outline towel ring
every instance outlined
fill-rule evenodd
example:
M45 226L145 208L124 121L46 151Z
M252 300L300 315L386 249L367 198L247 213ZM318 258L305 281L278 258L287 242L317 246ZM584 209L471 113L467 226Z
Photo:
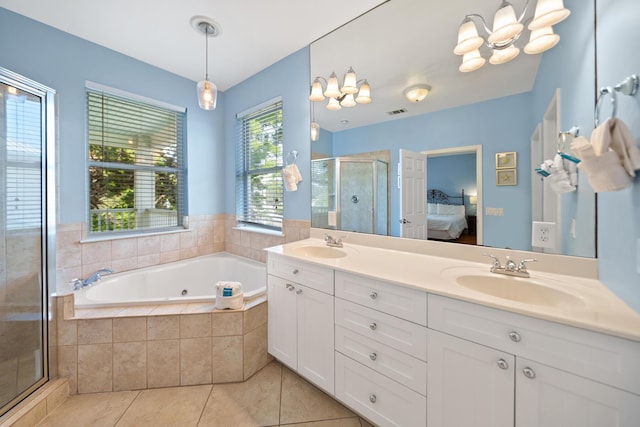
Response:
M608 86L600 89L595 108L594 121L595 127L599 126L600 120L599 116L600 114L600 107L601 103L604 98L604 95L610 95L611 101L612 110L610 119L614 119L616 116L616 107L617 109L616 100L616 91L612 87Z
M298 152L297 150L292 150L286 155L285 162L287 166L296 163Z

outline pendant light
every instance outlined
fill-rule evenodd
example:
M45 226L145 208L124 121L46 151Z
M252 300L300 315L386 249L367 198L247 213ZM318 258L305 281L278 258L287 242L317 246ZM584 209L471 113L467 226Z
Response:
M209 80L208 71L208 41L209 37L214 37L220 34L220 27L211 19L204 17L194 17L191 21L193 27L198 31L205 35L205 79L198 82L197 87L197 92L199 107L205 110L212 110L216 108L217 98L217 86Z

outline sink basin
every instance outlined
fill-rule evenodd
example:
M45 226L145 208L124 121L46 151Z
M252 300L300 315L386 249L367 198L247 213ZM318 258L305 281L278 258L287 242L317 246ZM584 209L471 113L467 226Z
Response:
M344 251L338 248L326 246L307 245L296 247L291 249L291 252L297 255L301 256L305 256L319 258L341 258L347 255Z
M455 268L442 270L443 276L454 281L459 285L471 290L495 297L516 302L541 306L579 306L584 305L583 299L579 296L568 293L553 287L554 283L560 284L552 279L523 278L486 272L476 269Z

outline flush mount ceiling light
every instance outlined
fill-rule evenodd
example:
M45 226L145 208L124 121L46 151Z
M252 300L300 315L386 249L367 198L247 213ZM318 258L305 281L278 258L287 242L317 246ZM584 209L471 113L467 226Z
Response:
M208 79L208 43L209 37L217 37L221 32L220 26L211 19L203 16L196 16L191 19L191 26L197 31L205 35L205 79L198 82L197 87L197 92L199 107L205 110L212 110L216 108L217 98L217 88L215 84Z
M475 14L466 15L458 30L458 41L453 53L464 56L458 71L467 72L479 69L487 62L480 52L480 48L484 45L490 52L489 62L494 65L503 64L512 60L519 55L520 49L516 44L524 32L525 26L531 31L528 43L523 47L526 54L538 54L550 49L558 43L560 37L553 32L552 26L562 21L569 16L570 11L564 7L563 0L537 0L534 16L527 16L530 0L525 0L523 12L517 18L513 5L503 0L494 16L493 26L490 30L485 20L481 15ZM485 34L479 36L479 30Z
M325 97L329 99L326 108L333 111L339 110L343 107L352 107L358 104L367 104L372 102L369 82L365 79L357 80L355 71L350 66L344 76L342 87L339 86L338 77L333 71L327 80L322 77L316 77L311 86L311 92L309 96L309 100L315 102L325 101Z
M418 103L426 98L431 90L431 86L426 84L417 84L409 87L404 90L404 95L409 101Z

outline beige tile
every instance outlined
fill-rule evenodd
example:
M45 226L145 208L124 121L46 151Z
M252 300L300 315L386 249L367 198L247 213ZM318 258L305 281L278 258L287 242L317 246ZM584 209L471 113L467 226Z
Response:
M47 409L47 414L49 414L66 401L69 396L69 385L68 381L58 379L54 381L57 385L54 390L50 392L46 399Z
M375 425L370 423L366 420L362 418L360 418L361 427L375 427Z
M287 424L286 427L361 427L360 419L357 417L351 417L347 418L335 419L329 420L317 421L302 423Z
M147 321L146 317L117 317L113 319L113 342L125 342L146 341L147 337Z
M178 339L174 340L147 341L147 380L149 388L170 387L180 385L180 343Z
M139 392L126 391L124 392L88 394L73 396L69 397L63 404L46 418L38 427L110 427L115 426L118 420L125 412L137 396Z
M42 400L27 411L27 413L14 423L13 422L12 427L32 427L36 425L44 419L47 415L46 410L46 401Z
M58 346L57 350L58 352L58 375L62 378L67 378L69 382L69 394L73 395L77 393L77 368L78 370L77 361L77 346L75 345L66 346Z
M355 414L323 392L300 377L289 369L283 367L282 386L282 393L280 419L281 424L290 423L298 423L321 420L330 420L342 418L355 417Z
M91 344L87 345L78 345L78 394L112 391L112 344Z
M189 338L180 340L180 385L212 384L212 345L210 336L205 338Z
M160 250L160 236L156 235L154 236L149 236L141 237L137 238L137 253L139 257L142 256L154 254L159 254Z
M196 426L211 390L212 385L203 385L199 386L183 387L141 391L138 397L118 422L117 427L162 426Z
M119 239L111 241L112 247L112 260L122 260L132 258L136 258L138 254L138 248L137 239L133 238L126 239Z
M195 247L181 248L180 251L180 259L187 259L196 257L198 254L197 247L193 246Z
M176 315L180 314L187 308L188 304L181 303L179 304L158 304L151 313L152 316L157 316ZM179 316L175 316L176 318Z
M142 255L137 257L137 262L138 268L141 268L148 267L160 264L160 256L159 252L154 254Z
M103 241L99 242L82 243L82 264L85 265L90 264L94 264L109 265L111 261L111 241Z
M112 319L97 319L95 320L77 320L78 338L78 345L87 344L95 344L112 343Z
M212 340L212 354L213 376L213 383L236 382L243 380L243 337L239 335L235 336L215 337Z
M62 321L58 321L58 345L77 345L77 321L73 320L64 320Z
M147 385L147 342L137 342L113 343L113 391L131 390L146 389Z
M248 310L244 311L244 333L250 332L258 327L267 323L267 303L265 302L254 307Z
M121 272L133 270L138 268L138 262L137 257L128 258L117 260L113 260L111 265L113 270L117 272Z
M154 340L177 339L180 337L180 320L179 316L149 316L147 319L147 340Z
M168 252L177 251L180 249L180 233L172 233L170 234L166 234L161 236L160 243L160 251L164 253L164 252Z
M160 263L165 263L174 262L180 260L180 251L178 250L173 250L175 251L171 251L161 252L160 257Z
M119 316L124 316L139 317L146 316L152 313L157 306L153 305L142 305L138 306L128 306L120 311Z
M206 314L184 314L180 315L180 338L191 338L210 337L211 335L212 324L211 313Z
M197 232L193 231L187 231L189 232L180 233L180 249L195 248L197 245Z
M66 232L56 232L56 264L57 268L66 268L79 266L82 262L81 253L81 246L79 242L81 235L79 231L70 231Z
M212 317L212 336L218 336L241 335L243 331L243 312L215 312Z
M269 365L247 381L240 383L214 385L213 390L201 418L199 426L270 426L279 424L279 411L281 368L279 364L273 364Z
M267 325L265 324L244 335L244 341L243 374L245 379L248 378L270 362L272 358L267 352Z

